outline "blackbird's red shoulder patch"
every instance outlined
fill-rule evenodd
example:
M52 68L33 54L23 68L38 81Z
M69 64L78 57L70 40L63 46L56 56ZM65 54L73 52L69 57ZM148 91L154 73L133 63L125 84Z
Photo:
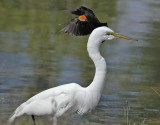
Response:
M88 18L84 15L82 15L77 18L81 21L86 21L87 19Z

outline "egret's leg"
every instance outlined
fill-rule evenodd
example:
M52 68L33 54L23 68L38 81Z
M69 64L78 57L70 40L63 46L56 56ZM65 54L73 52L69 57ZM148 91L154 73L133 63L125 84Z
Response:
M53 125L57 125L57 117L53 117Z
M35 118L33 114L32 117L32 118L34 125L36 125Z

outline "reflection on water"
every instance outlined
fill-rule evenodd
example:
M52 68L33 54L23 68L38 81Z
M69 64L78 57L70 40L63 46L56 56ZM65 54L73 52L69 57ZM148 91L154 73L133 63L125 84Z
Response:
M139 39L139 42L128 41L124 40L115 40L104 43L102 47L102 53L106 58L108 66L108 77L101 100L97 108L91 113L89 113L75 120L77 124L92 124L111 125L125 124L126 120L124 116L124 107L126 107L126 100L128 101L130 109L129 112L129 122L138 124L142 123L156 125L160 125L160 97L156 92L160 93L160 60L159 56L160 50L160 40L159 36L160 22L160 2L155 0L150 1L148 0L115 0L111 1L107 0L97 1L69 1L63 2L51 0L41 1L23 1L17 0L17 2L1 0L0 7L0 90L0 121L6 121L10 115L19 104L40 91L59 85L71 82L77 82L83 86L87 86L91 83L94 73L94 65L88 57L86 49L86 43L88 36L78 37L69 36L60 32L59 31L66 22L75 16L64 13L62 10L75 8L84 3L90 8L94 9L95 13L99 19L103 22L107 21L112 29L119 33ZM68 120L63 120L62 123L71 122Z

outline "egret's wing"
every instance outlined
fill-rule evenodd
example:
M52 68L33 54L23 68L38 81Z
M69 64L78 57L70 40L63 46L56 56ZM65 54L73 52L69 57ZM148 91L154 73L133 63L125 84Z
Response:
M34 96L25 102L20 105L15 111L9 121L12 122L13 122L15 118L20 116L24 114L35 115L41 115L54 113L63 114L71 105L72 107L73 101L72 102L74 94L74 93L77 87L78 89L79 85L74 83L69 83L71 84L68 84L60 86L46 90Z
M63 93L59 93L61 94L52 97L52 96L47 97L49 98L43 99L39 99L28 101L22 104L16 109L14 113L10 119L10 121L14 121L15 118L25 114L30 115L35 115L39 116L44 115L48 115L55 114L56 116L60 116L65 112L71 107L72 107L73 103L72 98L73 100L73 94Z

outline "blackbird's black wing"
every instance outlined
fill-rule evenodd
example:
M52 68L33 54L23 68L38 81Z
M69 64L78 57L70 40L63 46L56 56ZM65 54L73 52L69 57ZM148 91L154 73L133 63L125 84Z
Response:
M86 8L84 15L87 17L88 21L88 22L92 23L95 27L96 28L102 26L107 26L107 23L101 23L95 15L93 11L90 9ZM85 7L84 6L84 8L85 8Z
M65 33L69 33L67 34L78 36L83 35L87 35L91 33L95 28L102 26L107 26L107 23L101 23L95 15L92 10L87 8L83 6L80 6L78 9L74 10L66 10L66 12L70 12L71 13L79 16L79 17L77 17L71 20L70 21L61 31ZM83 20L84 19L80 20L82 19L78 18L84 15L87 18Z
M69 21L69 23L65 26L63 26L65 27L61 29L61 32L68 33L69 35L73 35L77 36L86 35L90 34L93 30L94 29L96 28L93 24L88 22L89 21L80 21L77 17Z

